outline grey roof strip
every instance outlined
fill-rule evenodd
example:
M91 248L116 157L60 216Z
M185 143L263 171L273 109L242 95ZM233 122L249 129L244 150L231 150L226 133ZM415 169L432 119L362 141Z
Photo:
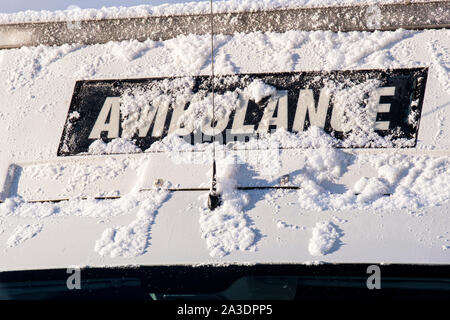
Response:
M450 24L450 1L436 1L432 2L383 4L376 6L360 5L352 6L319 7L247 12L219 13L214 15L215 33L220 34L248 33L257 31L266 32L285 32L289 30L297 30L312 31L319 30L342 31L362 31L406 29L425 29L448 28ZM187 34L206 34L210 33L209 15L204 13L199 15L155 16L139 18L91 20L60 22L48 22L9 24L0 25L0 49L41 45L58 45L74 43L87 44L85 45L135 39L142 41L147 39L158 40L164 40Z

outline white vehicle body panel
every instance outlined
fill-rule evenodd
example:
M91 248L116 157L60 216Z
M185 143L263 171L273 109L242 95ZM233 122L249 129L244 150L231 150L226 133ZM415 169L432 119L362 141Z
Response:
M230 263L312 263L320 261L334 263L397 263L448 264L450 260L450 203L423 208L415 212L404 210L362 210L314 211L302 209L295 190L246 190L250 200L244 211L250 225L257 230L254 250L234 251L223 257L212 257L201 234L198 208L204 206L206 191L171 192L158 209L150 227L148 244L144 254L131 257L100 256L93 248L106 229L127 225L136 218L137 210L124 210L122 214L106 217L57 214L43 217L9 214L0 216L0 270L64 268L70 265L99 266ZM114 79L208 74L208 37L191 35L161 42L128 42L86 46L45 47L4 50L0 52L0 70L5 76L0 79L0 181L4 182L3 199L19 195L28 200L64 199L80 196L94 197L125 195L133 190L153 188L156 179L170 182L172 188L208 188L211 165L205 152L197 162L177 163L172 156L162 153L123 155L99 155L58 158L56 154L76 81L82 79ZM383 149L344 150L348 154L407 154L450 158L450 87L449 72L450 30L440 30L337 34L322 32L254 34L216 37L218 74L348 69L430 67L429 71L417 144L416 148L399 150ZM281 165L278 171L256 172L254 176L238 176L238 185L278 186L281 176L294 172L299 165L297 160L304 150L252 151L251 157L265 158L264 152L277 152ZM315 223L325 220L333 222L341 231L340 244L324 256L314 256L307 250ZM329 189L338 193L351 189L361 177L374 177L378 173L374 167L354 165ZM42 231L25 241L13 246L7 245L18 226L42 224ZM281 192L271 203L264 196ZM22 168L17 172L7 171L15 166Z

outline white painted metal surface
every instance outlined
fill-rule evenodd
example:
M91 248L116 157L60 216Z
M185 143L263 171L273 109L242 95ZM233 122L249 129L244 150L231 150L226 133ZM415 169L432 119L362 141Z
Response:
M72 265L93 266L143 264L255 263L270 262L308 263L312 261L341 262L431 263L446 264L450 262L449 203L423 208L418 212L391 209L371 211L367 210L312 211L302 209L296 191L282 190L279 197L266 198L274 190L245 190L250 200L243 210L249 226L255 230L255 251L236 250L221 258L211 256L205 240L201 237L199 208L204 206L206 191L173 192L162 202L150 227L148 243L144 253L135 257L118 257L102 256L93 248L106 229L129 225L137 216L137 208L125 209L121 214L100 216L53 214L46 217L33 216L34 210L18 216L13 210L0 217L0 270L14 270L65 267ZM184 162L165 153L107 156L96 156L57 158L56 154L75 82L81 79L101 79L208 74L208 37L192 36L161 42L143 44L134 56L135 43L111 43L102 45L4 50L0 52L0 72L6 76L0 80L0 180L3 187L3 198L19 195L28 200L40 200L57 197L123 195L135 189L152 187L159 178L178 188L209 187L208 162ZM450 43L449 30L430 30L418 32L333 34L325 32L296 34L256 34L221 37L217 60L224 62L216 69L222 73L384 68L430 67L421 120L417 148L401 150L346 150L351 154L407 154L450 157L450 97L447 60ZM303 150L269 151L252 151L258 165L270 158L263 154L275 152L281 164L279 170L251 172L251 167L244 167L237 175L238 185L249 186L277 185L282 176L297 171ZM323 256L312 256L308 248L315 223L325 220L332 221L342 234L334 249ZM350 165L339 181L326 187L339 194L350 188L362 177L376 176L375 168ZM12 246L7 245L18 226L42 224L42 231L22 243ZM20 168L11 180L11 165ZM287 40L292 40L290 48L286 49Z

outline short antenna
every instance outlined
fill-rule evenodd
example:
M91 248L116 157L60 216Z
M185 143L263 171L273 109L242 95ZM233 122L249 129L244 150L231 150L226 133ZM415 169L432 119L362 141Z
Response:
M211 77L210 77L212 92L212 125L213 135L212 139L213 147L213 155L212 178L210 192L208 196L208 208L211 210L215 210L221 203L221 197L217 190L216 164L215 139L215 127L216 123L215 112L215 103L214 96L215 92L214 77L214 33L213 10L213 0L210 0L210 11L211 33Z

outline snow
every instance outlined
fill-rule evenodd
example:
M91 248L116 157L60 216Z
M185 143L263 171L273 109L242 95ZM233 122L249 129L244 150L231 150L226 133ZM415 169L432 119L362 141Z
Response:
M371 93L380 88L380 80L368 80L359 84L354 84L349 81L344 82L329 79L323 91L334 99L333 105L337 106L343 120L341 131L345 133L346 137L344 141L330 138L317 140L319 136L329 136L314 129L307 132L301 132L293 134L280 130L258 140L254 139L249 142L232 142L237 149L257 148L262 150L268 146L272 148L292 148L309 147L314 144L341 147L405 147L414 146L416 138L406 139L392 139L395 133L382 137L374 130L373 119L377 113L376 107L379 96ZM194 82L191 77L182 77L170 81L166 80L162 82L145 89L128 89L120 98L123 131L122 135L127 138L131 138L137 135L146 136L153 120L156 127L161 128L164 120L160 115L165 115L170 108L174 110L168 133L185 136L196 130L208 135L214 135L215 131L211 128L212 110L212 95L204 89L193 92ZM229 115L243 106L240 102L244 99L251 99L258 102L265 98L276 94L275 88L262 82L260 79L251 81L243 90L238 88L233 91L228 91L223 94L215 94L215 112L217 121L216 132L223 132L228 124ZM152 146L148 151L169 151L163 147L168 142L162 141ZM100 140L92 145L98 150L89 153L106 153ZM246 81L233 77L225 77L219 79L231 84L240 81ZM152 132L152 137L159 137L163 134L160 128L157 132ZM123 149L123 153L133 152L132 146ZM204 150L206 146L199 146L192 150ZM177 141L170 137L169 144ZM368 108L361 108L360 104L366 104ZM394 92L385 92L384 95L392 95ZM117 147L114 153L122 152ZM183 109L188 102L190 107ZM183 146L184 150L189 147Z
M154 16L180 15L197 14L206 14L210 12L210 5L209 1L201 1L197 2L192 2L176 4L165 4L157 6L145 5L130 7L112 7L97 9L79 9L51 11L26 11L8 14L0 14L0 23L4 24L9 23L32 22L55 21L75 21L91 19L103 19L141 17ZM223 0L221 1L214 1L214 12L217 13L241 11L252 11L272 9L279 9L334 5L363 4L370 4L393 3L404 2L404 0L267 0L263 1L247 0ZM423 2L423 0L410 0L410 2Z
M450 198L450 137L448 124L449 74L449 30L397 31L388 32L302 32L237 34L232 36L215 35L217 75L247 73L417 67L429 66L430 71L417 148L408 153L390 149L369 153L334 148L341 143L316 126L296 134L281 129L260 139L233 143L233 149L217 145L219 186L224 204L212 213L206 207L207 192L178 195L168 192L166 186L138 193L141 182L147 180L146 169L153 153L160 152L167 156L167 171L175 162L187 172L192 164L211 164L211 144L192 145L176 135L184 133L181 124L189 124L200 129L211 117L211 95L204 91L192 94L192 75L210 75L210 36L188 35L165 41L127 41L88 46L42 46L1 51L2 63L0 126L4 129L0 149L1 160L23 164L22 175L37 180L53 179L54 183L61 183L64 176L71 176L59 191L61 196L78 188L87 188L100 180L112 195L119 195L111 184L103 182L103 178L115 179L129 170L135 172L129 192L114 200L83 199L75 196L58 203L29 203L19 196L12 196L0 204L0 240L6 247L6 261L29 244L38 243L50 228L63 230L60 235L80 237L80 233L62 234L68 224L75 223L88 227L80 260L101 264L145 262L144 257L158 264L174 252L171 262L270 261L308 261L317 255L333 261L448 261L448 206ZM124 137L107 143L97 139L89 148L91 160L72 166L53 161L75 82L82 79L143 78L177 76L177 82L164 82L153 90L127 92L120 98ZM347 110L347 127L355 129L346 141L364 144L375 143L390 147L408 147L409 141L391 142L374 134L364 121L370 111L354 108L380 83L368 81L357 86L341 83L329 83L328 90L342 92L334 98ZM147 116L155 110L146 102L153 101L159 107L168 106L168 93L174 91L179 106L190 100L191 104L174 125L172 133L143 152L130 139L148 126ZM153 8L146 6L124 9L81 10L75 18L125 17L207 11L206 2ZM274 88L256 80L243 90L215 96L218 117L223 117L238 107L238 93L258 101L275 94ZM288 184L300 186L300 190L275 190L259 194L236 189L237 184L256 183L267 185L278 179L286 164L282 157L287 153L295 165ZM256 10L262 8L335 3L331 0L315 1L234 1L215 3L217 10ZM68 12L30 12L12 15L0 15L3 23L67 19ZM138 157L99 157L106 153L125 154L139 152ZM354 171L350 183L344 184L341 180ZM61 241L61 246L69 248L75 244ZM205 181L209 181L210 172L205 172ZM341 3L358 3L362 1L350 0ZM26 165L27 160L42 162ZM74 113L70 117L75 119L81 115Z
M100 239L95 242L95 251L102 256L108 255L114 258L119 256L134 257L144 254L149 246L151 227L154 222L158 208L168 195L168 191L164 189L158 189L153 191L136 194L126 200L136 203L139 207L136 219L132 221L129 225L106 229L102 234Z
M11 235L7 241L7 246L12 247L19 245L32 238L39 234L42 230L43 226L42 224L29 224L21 226L20 226L16 228L12 235Z
M128 139L124 138L116 138L111 141L106 143L100 139L94 141L89 147L88 154L114 154L127 153L131 153L142 152L133 142Z
M115 56L121 57L125 61L131 61L137 59L143 55L152 48L158 44L150 39L144 41L130 40L125 42L119 43L115 42L111 43L111 50Z
M384 194L388 192L388 188L386 184L381 180L377 178L369 178L363 177L357 181L354 187L354 192L359 193L356 200L357 202L368 203L372 203L376 200L383 196Z
M302 187L298 192L298 199L300 207L305 210L315 210L319 211L352 209L361 210L370 210L405 209L415 212L426 207L442 205L450 200L450 194L448 186L450 182L450 159L446 157L435 157L394 154L364 155L350 156L339 150L324 148L305 152L308 154L303 171L292 180ZM333 188L328 188L326 182L335 183L341 176L342 172L346 172L349 162L361 166L368 163L376 170L377 177L362 177L354 183L353 188L342 193L333 192ZM313 168L319 164L319 170Z
M264 98L276 94L276 88L273 87L264 83L259 79L252 81L244 91L244 94L248 97L253 100L257 103L261 101Z
M201 230L201 235L205 240L211 257L222 257L236 250L253 250L257 249L254 245L257 235L254 229L250 227L249 219L244 210L249 201L247 194L236 190L236 183L235 176L237 172L236 167L236 158L230 157L222 162L218 172L218 191L221 195L223 203L220 207L213 211L209 210L206 206L200 207L200 217L199 221Z
M432 57L434 62L433 65L433 71L438 74L440 84L445 92L450 93L450 79L448 75L450 71L450 61L448 58L449 54L448 48L446 48L441 45L437 41L433 41L428 44L428 50Z
M397 146L402 147L409 146L413 146L415 141L411 140L398 139L393 141L390 136L384 137L379 136L375 131L370 119L373 119L376 112L373 107L373 101L374 95L368 98L369 93L380 87L380 82L377 80L369 80L361 84L353 85L344 89L336 88L336 83L331 83L331 92L335 92L334 97L335 103L342 111L343 122L341 130L347 133L345 141L337 145L345 147L358 146L362 146L366 147L373 146ZM357 107L362 103L366 104L369 108L361 108ZM341 83L337 85L339 87L347 84Z
M397 182L399 177L402 172L402 168L396 168L386 164L378 168L378 174L379 178L386 180L390 185L392 185Z
M312 231L312 236L309 243L308 249L311 255L316 256L321 256L326 254L333 250L337 244L341 235L334 224L329 221L324 221L320 222L317 222L315 226Z
M414 49L407 45L400 45L404 40L422 34L416 31L397 30L392 32L359 32L337 33L322 31L313 32L291 31L284 33L265 33L237 34L233 36L216 35L214 40L217 51L215 70L217 75L230 73L292 71L300 68L304 71L317 69L326 70L362 68L386 68L411 67L424 65L418 59L412 58ZM56 76L64 69L59 62L74 59L78 67L74 69L71 77L77 80L97 78L113 66L117 67L134 62L131 66L109 74L112 78L116 73L122 77L135 77L139 74L164 76L173 75L197 75L210 73L210 40L209 36L187 35L161 42L147 41L140 43L133 40L81 47L77 45L66 45L59 47L27 47L11 50L5 64L15 67L3 69L10 91L24 87L32 88L52 70ZM444 63L448 54L444 51L431 63L443 85L448 78ZM434 33L438 38L446 37L447 30L434 31L430 30L422 33L433 37ZM246 42L245 54L241 54L240 50L234 51ZM79 48L83 48L84 55L74 55L75 52L81 53ZM229 54L233 54L232 62ZM151 55L153 60L148 61Z
M71 52L80 48L80 45L73 44L73 45L64 44L64 45L56 47L50 47L41 45L36 47L23 47L19 49L22 54L20 58L12 62L16 68L8 70L8 91L13 92L16 88L26 87L30 88L33 84L34 81L29 80L38 79L47 75L48 70L48 66L58 61Z
M366 155L362 154L353 155L340 149L335 149L332 144L332 138L316 127L312 127L299 135L280 130L269 136L268 140L257 140L248 142L248 150L270 145L270 149L259 152L245 152L237 155L237 162L267 176L275 176L281 167L279 147L294 147L302 151L297 156L297 172L291 175L291 182L301 187L298 193L298 201L301 208L317 210L341 210L346 208L359 209L374 209L393 208L415 210L430 206L439 206L450 200L450 194L445 187L450 180L450 163L448 157L439 157L393 154ZM212 145L202 144L193 146L177 136L169 136L156 145L153 150L164 151L169 158L180 163L209 163L211 159L210 153ZM79 167L71 175L71 184L87 185L104 176L114 177L130 167L139 168L143 163L127 160L109 160L106 167L94 166ZM368 164L375 169L376 176L372 177L363 176L356 180L352 188L342 193L336 193L331 185L338 182L352 165L362 166ZM28 175L37 179L61 176L67 168L51 165L30 166L24 169ZM224 146L218 146L217 157L226 164L226 158L230 153ZM185 151L202 151L206 152L195 152L195 157ZM8 201L3 206L13 209ZM118 153L128 151L118 149Z
M61 183L61 188L56 196L57 197L67 198L67 194L71 193L78 197L77 190L81 190L97 183L104 183L104 179L113 179L122 175L128 170L137 170L141 167L144 160L124 159L115 159L109 158L99 163L90 163L83 165L74 165L46 163L38 163L31 165L25 166L22 170L23 175L28 177L36 181L40 181L39 186L41 189L43 181L51 181L52 184ZM108 193L102 195L117 195L114 190L109 189ZM34 194L39 194L38 190L34 190ZM117 153L125 151L121 149ZM133 143L133 148L136 149ZM78 194L81 196L84 194Z
M277 224L277 226L279 229L286 228L293 230L305 230L305 227L303 227L295 225L289 224L283 221L278 221Z

